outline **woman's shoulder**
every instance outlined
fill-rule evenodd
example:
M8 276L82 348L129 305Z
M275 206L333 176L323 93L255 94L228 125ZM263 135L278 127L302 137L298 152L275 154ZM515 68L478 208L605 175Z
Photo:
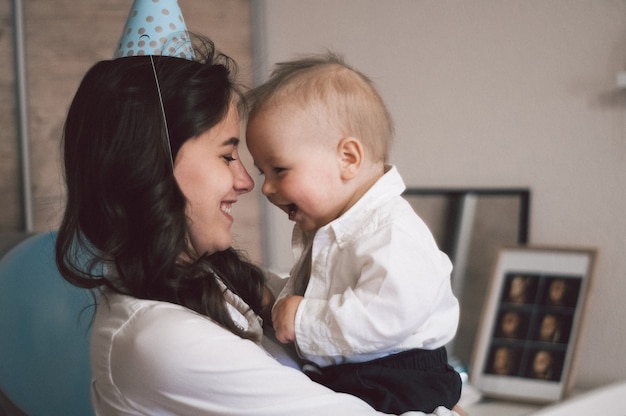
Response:
M125 347L130 349L129 353L136 351L141 354L160 351L155 346L165 347L171 344L173 348L188 337L196 339L200 337L208 338L224 332L230 333L207 317L180 305L162 301L140 299L128 296L116 294L106 294L100 301L93 330L97 333L107 337L112 346L119 348Z
M156 321L160 321L165 318L166 321L177 320L181 318L202 318L199 314L180 305L162 301L142 299L120 294L107 292L102 295L98 303L96 315L95 326L95 330L104 330L119 335L119 330L123 333L129 332L128 328L132 328L137 329L137 327L149 329L152 322Z
M182 306L164 302L137 299L119 295L108 295L101 302L92 331L92 365L94 381L94 393L100 402L113 403L112 407L120 408L124 407L143 414L159 414L164 408L175 409L180 413L193 414L193 406L211 407L216 391L221 391L224 374L232 374L235 382L239 383L243 369L238 367L242 361L250 368L252 362L268 359L263 351L250 341L241 338L204 316Z
M100 303L92 331L92 361L97 387L108 391L123 391L125 396L140 401L146 399L157 401L163 399L151 396L157 392L165 393L175 387L172 383L184 384L192 390L200 387L188 383L195 368L212 368L232 359L230 351L243 340L208 318L182 306L166 302L138 299L117 294L108 296ZM211 378L206 374L205 382Z
M236 343L239 338L210 319L180 305L159 301L138 299L117 294L107 296L99 305L92 332L92 356L97 357L105 365L106 371L122 380L134 380L136 374L162 370L166 372L186 366L185 362L193 362L199 359L206 360L210 356L201 356L211 351L210 357L218 357L224 343ZM157 380L159 374L152 374Z

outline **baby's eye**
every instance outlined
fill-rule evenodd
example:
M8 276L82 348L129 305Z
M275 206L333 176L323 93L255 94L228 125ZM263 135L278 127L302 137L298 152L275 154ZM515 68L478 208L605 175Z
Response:
M236 160L232 155L223 155L222 158L228 163L229 163Z
M282 172L286 170L286 168L278 167L274 167L276 168L273 168L274 173L280 174Z

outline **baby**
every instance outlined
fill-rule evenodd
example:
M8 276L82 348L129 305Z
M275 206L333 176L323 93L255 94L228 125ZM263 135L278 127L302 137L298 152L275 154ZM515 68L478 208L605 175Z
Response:
M452 409L460 397L461 383L459 375L448 364L444 345L455 336L460 310L450 287L451 261L438 248L430 231L401 195L406 187L396 168L387 163L393 132L393 123L381 97L367 77L349 66L337 55L330 53L278 64L269 81L251 91L246 143L264 179L262 191L271 203L282 209L295 224L292 241L295 260L291 275L272 310L272 319L278 340L284 343L293 342L299 355L308 362L303 368L311 378L335 390L359 396L381 411L396 413L412 410L431 412L440 405Z

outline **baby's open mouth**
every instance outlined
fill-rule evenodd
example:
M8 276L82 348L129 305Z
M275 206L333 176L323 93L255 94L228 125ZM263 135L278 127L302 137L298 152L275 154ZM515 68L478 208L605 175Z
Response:
M293 221L298 210L296 205L295 204L291 204L287 206L286 207L286 211L288 214L289 219Z

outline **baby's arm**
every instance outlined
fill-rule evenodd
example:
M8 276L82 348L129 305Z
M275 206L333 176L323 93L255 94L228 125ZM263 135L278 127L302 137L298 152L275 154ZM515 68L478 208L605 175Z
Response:
M438 344L443 345L453 336L458 320L458 302L451 292L450 283L451 264L446 255L439 251L424 224L416 233L408 218L401 217L397 224L379 228L343 244L340 250L334 250L332 258L326 261L327 268L322 277L310 280L306 298L299 305L295 327L298 350L307 359L314 360L318 357L348 356L355 354L367 354L396 349L410 338L413 346ZM333 281L332 293L326 282Z
M302 296L288 296L278 300L275 304L272 310L272 321L276 334L276 338L282 343L286 343L295 341L295 318L298 307L303 298Z

